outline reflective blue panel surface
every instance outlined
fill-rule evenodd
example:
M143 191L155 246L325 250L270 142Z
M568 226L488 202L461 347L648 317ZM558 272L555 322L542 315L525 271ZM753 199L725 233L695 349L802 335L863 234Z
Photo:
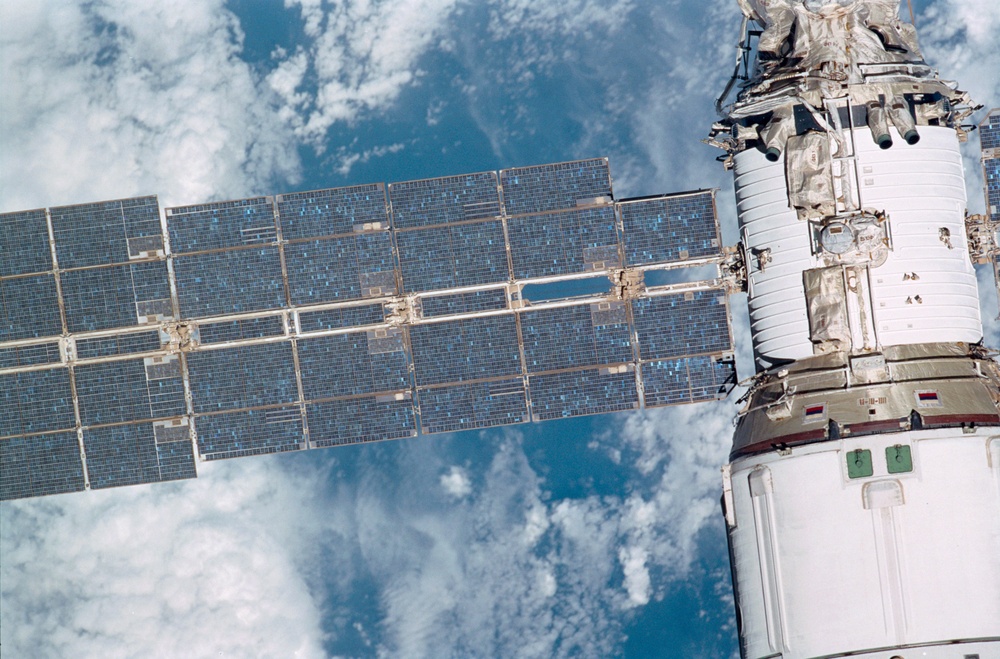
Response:
M460 382L481 378L491 378L521 373L516 323L513 313L489 317L474 318L413 326L410 330L411 343L417 386Z
M65 432L55 434L16 438L0 441L0 500L4 500L85 490L81 456L76 432Z
M116 336L77 340L76 345L77 357L82 359L158 351L161 347L160 332L153 331Z
M53 270L45 209L35 210L0 214L0 277Z
M286 266L292 303L302 305L396 294L396 286L391 233L383 231L285 245Z
M58 336L62 334L62 324L54 275L48 274L9 279L0 279L0 341L51 336Z
M644 402L646 407L650 407L707 401L723 398L736 385L736 374L733 362L714 361L710 356L700 356L656 361L641 364L644 389Z
M300 314L300 321L301 331L305 332L353 327L357 327L382 323L385 319L384 310L382 303L356 306L310 312L304 312Z
M95 489L196 477L192 445L190 440L156 444L152 423L135 424L84 430L84 442L87 458L87 470L91 487Z
M281 316L269 316L265 317L245 319L218 323L202 324L198 326L199 341L203 344L207 344L284 335L284 325Z
M500 216L500 203L496 174L492 172L470 174L389 184L389 192L394 228L410 228L496 217Z
M732 341L729 331L725 293L719 289L643 298L631 301L637 333L641 359L646 360L732 351Z
M84 426L180 416L186 412L182 374L179 359L174 356L165 359L155 358L145 360L141 358L114 362L78 365L75 370L76 390L80 408L81 421Z
M501 170L501 182L506 213L510 216L576 208L580 203L589 204L597 197L612 197L609 167L606 159L586 160Z
M196 421L199 451L203 458L209 460L300 450L305 447L301 415L297 405L267 410L246 410L198 417Z
M298 342L299 362L304 394L307 400L313 400L409 389L408 361L404 348L404 334L402 329L387 329L303 339Z
M12 368L53 363L59 363L61 359L61 352L58 343L48 343L28 346L4 348L0 348L0 368Z
M416 436L416 428L412 397L407 394L398 398L391 396L374 396L317 403L307 405L307 418L310 436L310 442L313 447L326 447L336 445Z
M457 287L506 282L510 279L502 224L499 220L477 223L455 225L410 231L397 232L396 237L403 283L404 292L430 291Z
M239 250L179 257L173 261L182 318L193 318L281 308L285 306L285 299L279 255L276 248Z
M384 186L379 183L280 195L276 198L283 239L292 240L354 233L354 232L375 228L370 225L388 225L387 207Z
M515 278L527 278L605 270L620 267L620 259L614 206L610 204L577 210L513 218L509 220L508 227Z
M0 375L0 437L75 428L75 420L69 374L65 367L46 370Z
M634 367L629 365L618 369L597 368L530 376L529 384L533 421L637 409L639 404Z
M298 400L298 395L291 344L285 340L281 342L193 352L187 358L189 380L195 413L200 413L294 402Z
M993 159L984 160L985 182L988 206L987 210L991 217L995 221L1000 221L1000 159Z
M721 252L713 196L709 190L698 194L671 196L627 202L619 204L624 234L626 265L642 265L672 262L717 255Z
M152 196L138 198L50 208L57 258L61 269L129 262L130 258L146 254L162 253L163 245L157 198Z
M171 250L173 254L262 244L274 242L277 238L272 201L267 196L247 199L170 208L166 212Z
M420 298L422 317L428 318L481 311L502 310L507 308L507 297L505 289L492 289L481 291L475 291L455 294Z
M596 365L625 363L633 360L631 335L624 301L615 301L606 303L578 305L524 312L520 315L526 363L529 373Z
M1000 112L989 114L988 121L980 130L980 141L982 149L987 149L1000 148Z
M527 404L523 378L517 377L494 381L462 384L418 390L421 431L426 434L490 427L524 422L528 420Z
M141 262L130 264L61 273L61 282L68 327L71 332L91 331L139 325L139 315L150 317L155 322L157 317L172 317L172 306L165 262Z

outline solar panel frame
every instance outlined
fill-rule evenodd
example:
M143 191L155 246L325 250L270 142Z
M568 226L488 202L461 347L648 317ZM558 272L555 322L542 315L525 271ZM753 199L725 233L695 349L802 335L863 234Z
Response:
M377 183L276 195L275 200L283 240L311 239L351 234L361 231L389 228L388 206L384 184Z
M0 341L60 336L63 332L63 322L56 281L54 274L41 274L15 278L0 279ZM32 305L24 305L22 300L32 300Z
M62 350L60 344L56 342L0 348L0 369L25 367L56 363L60 363L62 359Z
M598 158L500 170L500 176L505 211L508 216L515 216L570 209L593 203L598 198L613 198L609 165L606 158Z
M287 244L284 249L289 296L293 305L304 305L395 295L397 288L392 236L388 230Z
M532 420L539 421L638 409L640 405L634 364L627 364L618 368L598 367L528 376Z
M633 360L632 332L628 321L626 304L621 300L523 311L519 314L526 368L529 374L557 370L627 363Z
M76 393L82 426L91 426L180 417L187 413L182 366L177 354L158 358L136 358L76 365L74 373Z
M717 256L721 253L721 238L713 190L709 190L616 202L621 224L626 266L638 266L660 264Z
M611 203L559 212L553 212L515 217L507 221L514 278L527 279L579 273L604 271L621 267L621 260L615 208Z
M422 318L430 318L479 312L501 311L509 308L506 289L500 288L463 292L452 294L418 297L419 313Z
M299 325L302 332L320 331L380 324L385 321L385 307L382 302L372 304L340 307L308 312L304 311L298 312Z
M734 351L729 324L728 297L723 289L709 289L683 293L643 297L630 301L641 361L685 357L704 354L720 354Z
M737 384L737 377L734 360L713 355L702 355L690 357L649 361L641 364L643 383L644 406L648 408L719 400L725 397Z
M268 244L277 242L277 227L275 223L274 201L272 197L253 197L244 199L167 208L165 212L172 254L181 254Z
M452 176L391 183L388 188L393 227L397 229L408 229L500 217L501 205L497 172L490 171Z
M985 150L990 149L1000 149L1000 111L994 109L987 116L980 125L980 129L979 133L981 149Z
M277 247L264 247L188 255L173 258L173 265L181 316L189 319L281 309L287 306L279 251Z
M402 231L395 233L403 289L404 293L432 292L437 290L503 283L510 281L510 273L504 227L501 220L486 221Z
M388 330L355 332L301 339L297 343L299 368L304 396L307 401L405 391L410 390L409 359L405 347L405 336L403 330L393 328Z
M76 355L78 359L98 358L159 351L163 349L163 342L159 330L152 330L146 332L123 334L112 336L80 339L75 342L76 348Z
M67 327L70 332L85 332L135 326L173 317L173 310L166 261L147 261L97 268L67 271L60 274L61 291L65 310Z
M187 356L187 372L194 414L204 414L222 411L299 403L298 389L292 347L288 340L190 352Z
M13 499L81 491L85 489L83 465L76 432L61 432L52 434L10 438L0 441L0 500Z
M518 337L517 321L513 313L495 315L414 325L409 328L409 336L416 382L417 387L465 382L478 379L522 375L522 370Z
M213 460L301 450L306 447L301 411L298 406L285 406L266 410L238 410L199 416L196 421L198 451L203 460Z
M310 446L317 448L348 444L412 437L417 435L413 398L409 391L398 395L367 396L311 403L306 406Z
M192 443L188 441L173 442L161 444L156 441L153 423L139 423L82 430L87 458L86 468L91 489L99 489L196 477Z
M65 269L126 263L133 259L148 256L162 255L164 248L157 196L142 197L49 208L57 258L60 268Z
M530 419L523 377L508 377L486 381L465 382L443 386L418 388L421 433L428 434L485 428L526 422Z
M58 367L49 369L0 374L0 437L17 436L73 429L76 423L69 368Z

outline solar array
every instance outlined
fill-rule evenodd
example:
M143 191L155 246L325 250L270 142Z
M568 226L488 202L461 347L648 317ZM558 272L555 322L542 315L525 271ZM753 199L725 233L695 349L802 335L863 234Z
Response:
M994 235L994 246L1000 247L1000 109L993 109L980 125L980 138L987 211ZM992 260L998 292L1000 295L1000 248L994 251Z
M719 282L643 288L535 302L521 298L524 285L602 276L621 282L623 271L718 263L721 254L713 191L614 202L605 158L390 184L377 184L169 208L161 215L155 196L0 215L0 499L195 477L197 460L220 459L718 399L735 384L728 302Z

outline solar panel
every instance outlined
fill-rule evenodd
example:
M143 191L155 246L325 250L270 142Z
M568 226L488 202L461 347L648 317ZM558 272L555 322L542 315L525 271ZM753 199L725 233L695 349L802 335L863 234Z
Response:
M68 328L70 332L83 332L133 326L173 318L173 312L166 263L160 260L82 270L75 270L61 273L60 278Z
M980 143L982 149L995 149L1000 148L1000 111L992 111L980 126Z
M293 304L304 305L391 295L396 294L396 280L391 234L387 231L320 240L314 240L286 245L284 250L290 295Z
M500 174L505 211L508 216L513 216L559 210L565 210L601 202L612 197L611 179L607 158L592 159L502 170Z
M983 161L987 202L987 209L990 216L993 221L1000 221L1000 158L991 158Z
M285 295L278 249L273 247L246 249L182 256L174 259L174 270L181 314L185 319L277 309L285 306Z
M183 379L180 360L175 354L162 357L136 358L119 361L85 364L78 365L75 370L75 381L77 398L79 402L81 423L85 426L108 424L183 416L186 412Z
M660 264L719 255L721 245L713 191L692 193L621 202L617 204L622 223L626 265L633 266Z
M720 256L712 192L614 202L606 159L596 159L398 183L365 185L166 209L166 241L155 196L0 215L0 433L4 464L3 498L81 489L87 479L94 488L195 477L195 451L209 460L414 436L717 398L735 383L727 307L721 290L650 295L620 288L582 301L521 299L523 285L572 286L561 281L592 273ZM59 271L53 271L49 234L53 232ZM88 458L84 466L77 439L82 439Z
M456 176L394 183L388 185L394 229L407 229L496 217L500 215L500 200L496 172L483 172Z
M509 219L508 228L515 278L522 279L607 270L621 267L614 205L608 204L563 212L518 217Z
M63 328L55 279L51 273L10 279L0 279L0 341L57 336L62 334Z
M64 493L85 490L82 461L76 432L63 432L54 434L12 438L0 441L0 500Z
M349 234L361 231L385 229L389 226L384 185L380 183L348 187L278 195L276 201L283 239L292 240Z
M201 416L196 421L198 451L203 459L210 460L301 450L305 447L302 419L298 405L264 410L246 410Z
M285 404L298 401L298 392L291 344L286 341L191 352L186 359L194 412L198 414L227 410Z
M408 293L506 282L510 279L503 225L500 220L445 226L397 232L396 237L404 293Z
M46 214L44 209L0 214L0 277L40 272L52 270L52 263Z
M273 243L277 240L273 201L271 197L257 197L247 199L169 208L165 210L172 254L178 254Z
M59 267L64 269L129 262L133 258L149 257L163 254L163 244L158 202L155 196L51 208L50 213Z
M61 351L59 343L44 343L34 345L5 348L0 348L0 369L23 367L61 362Z
M599 365L621 364L633 361L631 334L624 301L615 301L526 311L520 315L526 365L529 373L534 373Z
M75 417L69 371L65 367L44 370L20 372L0 375L0 437L5 437L47 432L75 428Z
M490 289L445 295L433 296L419 298L420 311L422 318L429 318L468 313L503 310L507 309L507 295L505 289Z
M195 477L194 456L190 440L157 444L153 423L136 424L88 429L83 430L83 439L87 457L87 472L91 488L96 489Z
M311 447L319 448L337 445L411 437L417 434L412 395L408 392L397 394L334 400L307 405L307 416Z

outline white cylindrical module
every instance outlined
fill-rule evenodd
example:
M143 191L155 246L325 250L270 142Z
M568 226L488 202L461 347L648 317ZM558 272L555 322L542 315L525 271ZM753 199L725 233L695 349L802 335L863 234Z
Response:
M727 469L725 505L733 564L736 597L745 657L886 657L1000 657L1000 437L994 429L969 433L957 428L866 436L812 444L785 455L773 452L738 459Z
M844 160L849 184L861 206L887 216L889 251L884 263L870 264L868 287L877 346L960 341L973 344L983 338L975 272L968 254L964 222L966 197L959 144L954 128L922 126L918 145L909 145L891 128L895 146L882 151L863 127L845 133L853 139L854 156ZM748 149L734 155L735 186L741 235L749 255L748 298L754 350L763 367L813 356L813 351L802 272L825 265L815 250L808 221L800 219L789 204L785 161L770 162L757 149Z

